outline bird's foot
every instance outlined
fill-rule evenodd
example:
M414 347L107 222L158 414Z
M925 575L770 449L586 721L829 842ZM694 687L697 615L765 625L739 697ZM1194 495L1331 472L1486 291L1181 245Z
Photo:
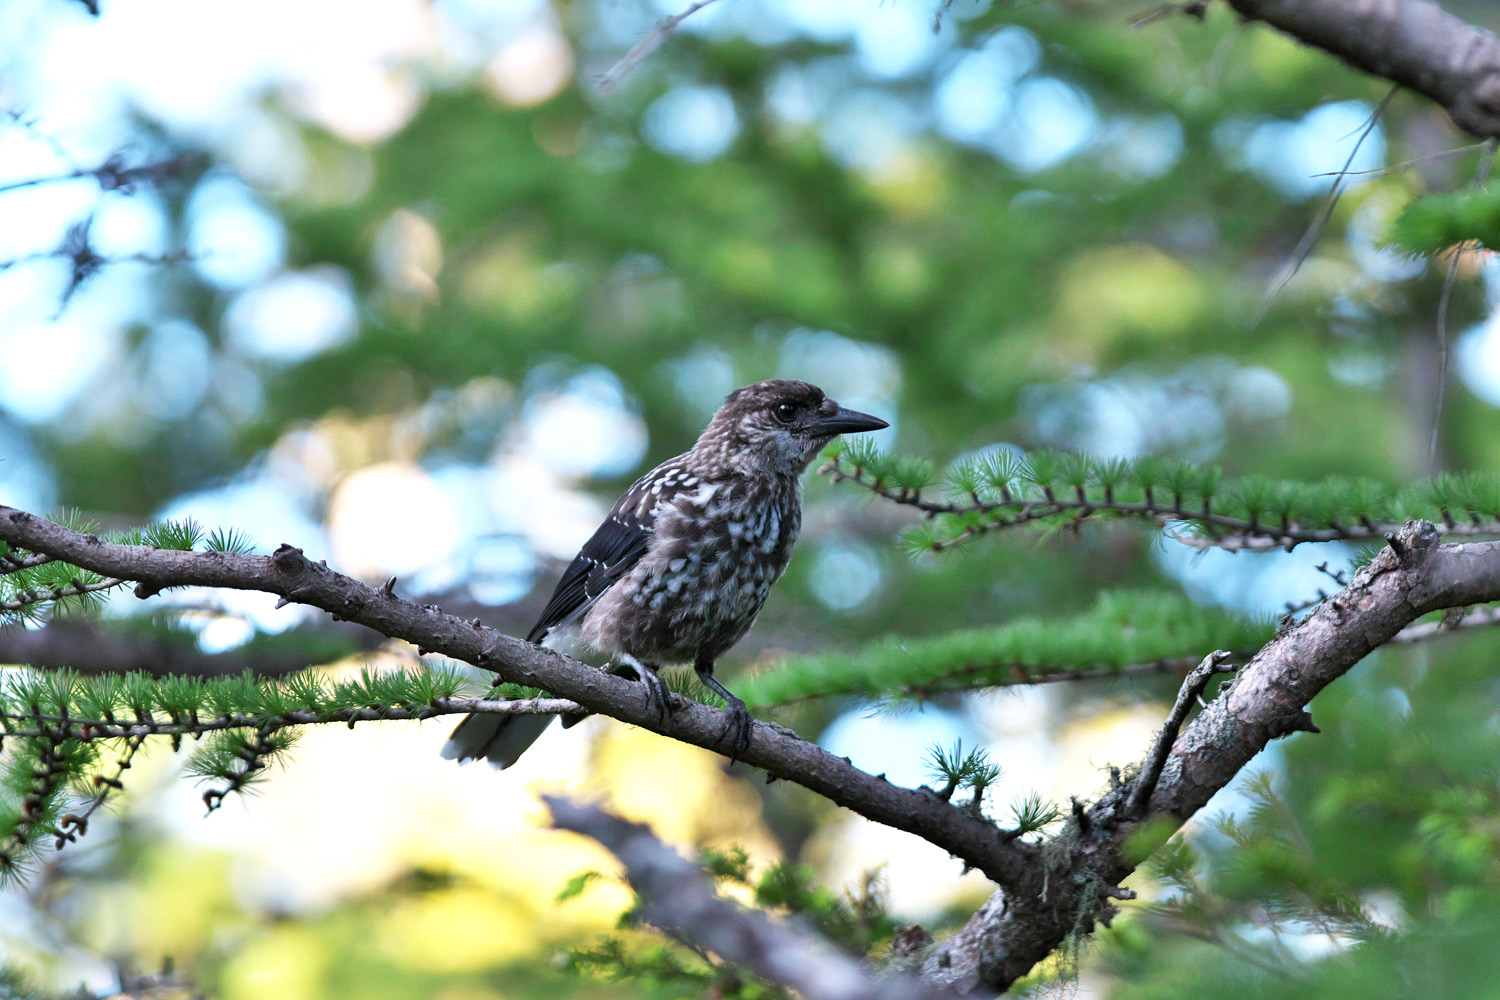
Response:
M655 670L647 666L636 669L639 680L645 685L648 708L655 714L658 722L666 721L670 708L670 693L665 683Z
M720 736L720 742L727 738L733 730L734 736L733 748L730 756L730 763L733 764L748 747L753 726L753 720L745 702L737 697L730 696L726 699L729 718Z

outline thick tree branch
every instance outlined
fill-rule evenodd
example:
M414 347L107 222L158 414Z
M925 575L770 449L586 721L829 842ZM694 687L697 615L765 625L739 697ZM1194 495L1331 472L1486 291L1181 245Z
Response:
M93 571L137 582L137 594L149 595L173 586L200 586L262 591L317 608L434 652L493 671L506 681L537 687L597 712L700 747L724 751L725 712L677 698L667 719L658 719L640 685L471 621L398 598L388 588L373 588L305 558L300 550L284 545L271 556L167 550L112 543L0 504L0 539L32 553L46 554ZM916 834L954 854L1002 885L1016 884L1035 864L1035 847L1005 840L993 825L940 801L931 790L902 788L855 768L852 764L778 726L755 723L749 747L739 758L775 777L798 783L868 818Z
M1329 52L1354 67L1397 83L1429 98L1445 108L1456 125L1479 138L1500 137L1500 38L1491 32L1466 23L1429 0L1228 0L1230 6L1245 18L1262 21L1303 42Z
M623 862L627 879L642 898L641 918L679 940L708 951L771 982L790 987L809 1000L934 1000L955 995L924 983L909 974L875 977L868 965L842 952L819 936L721 898L702 870L657 839L646 826L626 821L595 806L576 803L557 796L543 796L557 826L595 839Z
M1389 642L1418 617L1437 610L1500 600L1500 542L1440 545L1438 531L1428 522L1409 523L1342 591L1321 604L1302 623L1284 629L1221 688L1219 696L1178 736L1148 803L1146 820L1132 818L1126 808L1133 783L1120 781L1089 808L1081 811L1043 852L1050 861L1030 872L1031 884L1003 889L926 961L924 974L959 991L1001 990L1026 973L1071 933L1091 928L1095 919L1108 921L1113 890L1168 832L1189 818L1274 738L1310 728L1305 707L1315 695L1379 646ZM1125 844L1148 823L1153 824L1140 841Z

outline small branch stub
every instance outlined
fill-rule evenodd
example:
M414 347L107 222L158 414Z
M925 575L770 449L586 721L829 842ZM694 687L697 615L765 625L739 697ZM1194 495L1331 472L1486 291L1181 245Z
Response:
M1138 818L1144 815L1151 796L1155 790L1164 766L1193 702L1201 700L1202 693L1213 676L1236 669L1227 662L1233 654L1225 650L1216 650L1203 659L1185 678L1172 709L1129 796L1124 811L1126 818Z

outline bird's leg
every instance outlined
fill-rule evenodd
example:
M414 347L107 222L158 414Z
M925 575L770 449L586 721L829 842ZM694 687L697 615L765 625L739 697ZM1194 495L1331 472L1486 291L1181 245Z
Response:
M660 722L665 720L670 706L668 690L665 683L660 677L655 667L640 660L622 651L616 658L622 664L631 669L645 686L648 706L655 714Z
M711 660L701 659L695 663L695 670L701 683L716 693L726 701L730 719L719 739L723 740L733 728L735 733L733 751L730 756L731 764L748 748L753 722L745 702L730 692L713 675L714 664Z

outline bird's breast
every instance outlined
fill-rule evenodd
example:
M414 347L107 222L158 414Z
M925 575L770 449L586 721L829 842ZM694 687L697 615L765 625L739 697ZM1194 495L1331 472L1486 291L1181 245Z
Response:
M667 659L714 655L736 642L750 628L774 585L785 569L800 529L800 493L795 490L762 490L722 484L708 496L702 490L689 501L658 510L650 549L619 589L618 641L622 649Z

